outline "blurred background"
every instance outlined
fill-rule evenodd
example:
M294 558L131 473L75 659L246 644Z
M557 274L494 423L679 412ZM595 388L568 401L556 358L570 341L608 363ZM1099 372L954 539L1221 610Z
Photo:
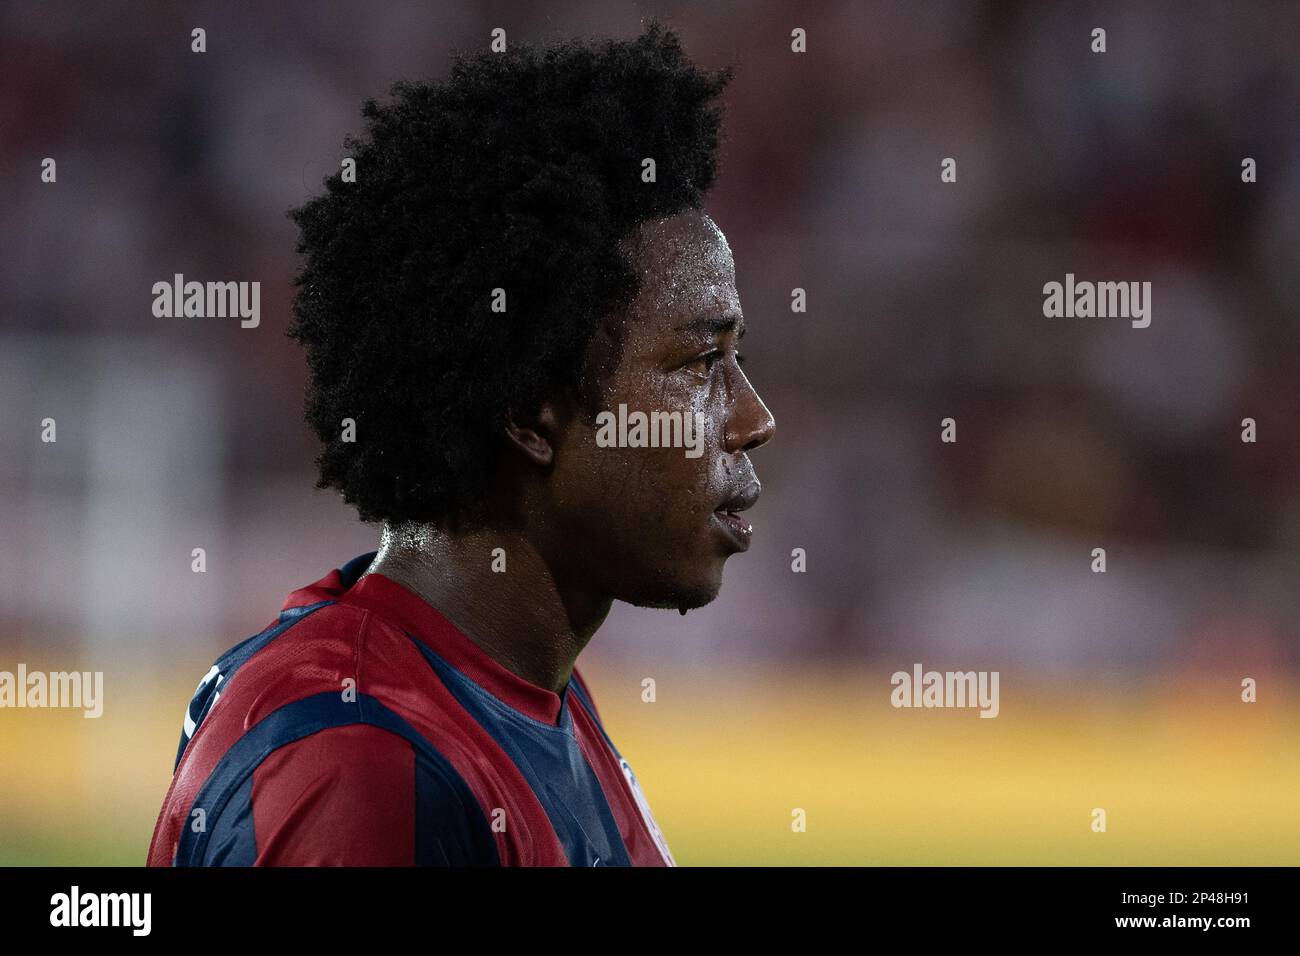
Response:
M287 338L296 231L286 215L336 169L365 96L385 97L394 79L444 77L456 50L485 47L495 26L512 42L638 35L654 14L703 68L733 64L718 182L705 207L731 241L748 328L746 369L778 421L777 437L753 456L764 485L752 551L729 561L720 599L686 616L618 605L580 661L611 734L633 765L680 864L1300 864L1300 67L1297 4L1101 3L371 3L143 4L5 3L0 21L0 669L104 671L105 712L0 710L0 863L141 864L168 784L185 704L216 655L270 622L288 593L377 545L377 535L332 493L313 489L315 445L301 419L305 362ZM1000 671L1002 712L892 709L890 675L920 662L927 669ZM154 318L151 286L172 277L260 280L262 323ZM1070 272L1080 279L1152 282L1153 320L1044 318L1042 286ZM42 158L57 159L58 184L40 182ZM1240 702L1242 678L1258 680L1258 703ZM192 28L207 30L207 54L190 53ZM1090 831L1092 808L1108 810L1108 833ZM957 159L957 183L939 182L944 157ZM807 54L789 51L793 28L807 30ZM939 442L943 418L957 420L957 443ZM1107 29L1107 52L1090 52L1092 28ZM791 312L792 288L807 289L808 312ZM190 571L194 547L207 549L207 573ZM1258 182L1241 182L1242 158L1257 161ZM1242 418L1257 420L1258 441L1241 442ZM57 420L57 443L41 442L42 419ZM1107 549L1107 573L1090 571L1095 547ZM792 548L806 549L807 572L791 572ZM807 812L807 833L791 832L793 809ZM644 677L656 679L657 701L641 702Z

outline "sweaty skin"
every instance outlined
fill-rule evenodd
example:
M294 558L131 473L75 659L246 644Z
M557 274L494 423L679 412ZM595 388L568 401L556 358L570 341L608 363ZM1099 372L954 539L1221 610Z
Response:
M726 558L749 545L745 519L730 521L714 512L746 508L758 496L758 481L747 453L772 438L775 421L737 362L737 346L744 327L731 251L721 230L704 212L696 210L641 224L623 248L641 278L641 289L626 313L598 330L587 353L587 368L601 370L598 409L699 412L704 420L704 453L688 458L681 447L599 447L595 418L574 399L551 399L525 421L514 415L502 436L510 452L496 486L488 491L494 517L487 526L453 535L429 525L388 525L383 531L379 553L367 573L381 572L424 598L503 666L535 684L560 694L569 680L575 660L617 599L639 606L687 609L703 606L717 597ZM493 572L493 551L504 549L506 572Z

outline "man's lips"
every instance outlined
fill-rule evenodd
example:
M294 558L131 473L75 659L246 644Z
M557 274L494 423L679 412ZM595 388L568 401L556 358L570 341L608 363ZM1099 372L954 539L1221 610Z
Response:
M716 519L737 545L743 550L748 548L753 532L752 524L740 516L740 512L747 510L757 501L761 492L761 486L756 478L749 485L723 502L713 513Z
M732 530L737 540L747 545L749 540L753 533L752 525L736 513L715 511L714 516L726 527Z

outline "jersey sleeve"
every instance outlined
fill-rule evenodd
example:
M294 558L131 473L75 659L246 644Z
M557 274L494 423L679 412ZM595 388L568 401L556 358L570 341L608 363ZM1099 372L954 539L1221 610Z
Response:
M356 866L471 865L495 863L496 846L482 811L458 775L398 734L370 724L350 724L321 730L274 750L259 763L237 797L223 811L209 842L208 866L225 862L267 866Z
M255 866L408 866L414 864L414 753L407 741L380 728L360 724L327 729L282 747L266 757L254 772L251 793L253 828L256 839Z

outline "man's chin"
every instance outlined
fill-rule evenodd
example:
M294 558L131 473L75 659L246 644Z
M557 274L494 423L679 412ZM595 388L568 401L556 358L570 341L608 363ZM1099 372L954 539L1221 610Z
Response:
M682 612L703 607L716 599L720 591L721 584L720 580L692 585L679 585L670 589L625 596L619 598L627 603L640 607L678 610Z

